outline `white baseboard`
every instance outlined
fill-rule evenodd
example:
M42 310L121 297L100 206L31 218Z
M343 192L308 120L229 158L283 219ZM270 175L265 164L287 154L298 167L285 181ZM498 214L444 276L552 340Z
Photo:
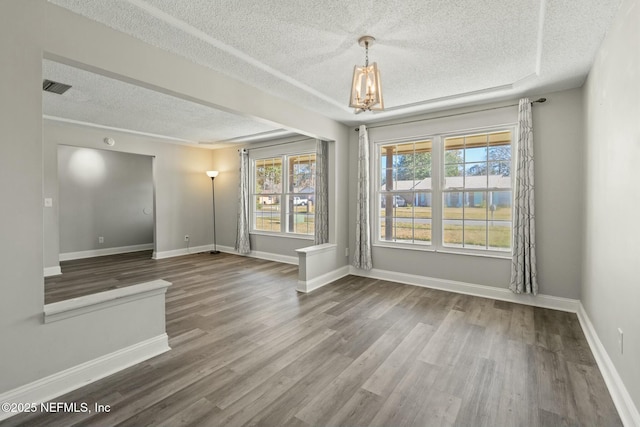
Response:
M108 376L170 350L167 333L165 333L125 348L46 377L4 393L0 394L0 402L15 403L38 403L45 402ZM9 418L17 413L8 413L0 411L0 420Z
M598 336L581 302L577 313L580 323L598 366L602 374L613 401L617 409L624 426L640 426L640 414L606 350Z
M290 256L272 253L259 251L251 251L247 256L260 259L278 262L294 265L298 265L299 263L298 256ZM238 254L233 248L230 253Z
M310 280L304 281L299 280L296 290L299 292L306 293L310 292L324 286L350 274L350 266L344 266L340 268L332 271Z
M260 251L256 251L252 250L249 254L240 254L232 247L226 246L222 246L218 245L217 249L222 252L266 260L278 262L295 265L298 265L298 256L290 256L279 254Z
M158 252L155 250L151 258L156 260L181 256L211 251L213 249L212 245L205 245L201 246L194 247Z
M129 246L108 248L75 252L59 253L59 261L64 261L88 258L110 255L148 250L154 249L154 243L149 244L133 245Z
M60 265L53 267L44 267L43 273L45 277L49 277L53 276L60 275L62 274Z
M385 270L375 269L367 271L350 266L350 274L364 277L368 277L435 289L511 302L569 312L577 313L579 305L579 300L572 299L540 294L536 296L519 294L515 294L508 289L505 289L482 285L403 273Z
M298 256L291 256L259 251L252 251L248 254L239 254L233 247L217 245L216 249L221 252L228 253L256 258L289 264L298 265ZM192 254L204 252L208 252L213 250L213 245L205 245L196 247L160 252L154 252L152 259L161 259Z

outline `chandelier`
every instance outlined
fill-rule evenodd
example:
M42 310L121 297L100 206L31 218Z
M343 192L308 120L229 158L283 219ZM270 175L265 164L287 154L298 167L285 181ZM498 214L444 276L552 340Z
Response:
M365 47L365 65L361 66L355 65L354 70L349 107L355 108L355 113L374 110L383 110L384 108L381 87L380 75L376 62L369 65L368 50L375 40L373 36L362 36L358 41L359 45Z

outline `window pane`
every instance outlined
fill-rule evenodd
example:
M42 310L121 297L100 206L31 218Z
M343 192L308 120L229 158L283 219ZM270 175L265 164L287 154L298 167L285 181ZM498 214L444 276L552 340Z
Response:
M316 165L315 160L315 154L303 154L305 155L288 156L289 168L289 191L297 193L311 192L315 192L315 169Z
M491 188L511 188L510 163L508 162L489 162L489 178L488 186Z
M488 156L489 160L504 160L511 161L511 145L503 145L501 146L491 146L489 149Z
M487 160L487 147L479 147L477 148L467 148L465 151L465 162L482 162Z
M379 234L378 239L385 241L430 244L431 240L431 199L432 143L431 140L379 146L381 175L378 199L379 207L378 219L379 223Z
M260 159L255 161L255 193L261 194L270 193L280 193L282 190L281 186L282 180L282 162L281 158L271 158L267 159Z
M389 192L380 194L379 203L379 240L423 244L430 244L431 240L431 194L423 192L398 192L396 193Z
M462 219L463 192L445 192L443 195L443 218L454 219Z
M314 194L303 193L305 194L296 194L287 196L287 209L286 213L287 223L287 231L292 233L305 234L314 234L315 206L313 202L314 198Z
M487 188L487 163L465 163L465 172L464 188Z
M432 204L431 193L417 192L413 194L413 199L412 204L416 207L415 214L416 217L432 218L431 211ZM418 208L424 208L422 209L416 209Z
M450 164L445 166L445 179L444 188L462 188L464 185L464 177L463 179L464 172L464 164Z
M254 198L254 204L255 208L253 217L254 230L281 232L280 200L280 197L276 196L264 196L256 195Z
M467 148L480 147L487 146L488 140L488 135L486 134L480 134L476 135L469 135L465 136L465 147Z
M510 146L511 142L511 131L503 131L489 134L489 145L493 146L500 145Z
M489 221L488 232L488 248L492 250L500 250L509 251L511 247L511 237L512 223L509 221Z
M489 220L499 220L512 221L512 191L495 191L488 193L489 202Z
M464 221L464 247L474 249L486 249L487 225L485 221L476 221L473 220L469 221Z
M431 193L414 193L412 203L413 207L414 229L414 238L417 243L431 243L432 227L432 212Z
M464 192L465 201L464 220L479 220L486 221L487 217L487 193L482 191L475 192Z
M445 150L462 150L464 147L465 143L465 139L466 138L457 136L455 137L451 137L445 138Z
M463 222L460 220L443 220L443 243L445 246L462 247L463 227Z
M512 213L512 191L497 191L488 193L489 202L488 223L488 248L492 250L498 250L509 251L511 247Z

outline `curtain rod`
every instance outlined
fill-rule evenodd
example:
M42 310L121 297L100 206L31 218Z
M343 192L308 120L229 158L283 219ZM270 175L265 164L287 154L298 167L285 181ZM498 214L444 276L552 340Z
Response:
M474 113L499 109L511 107L520 105L518 104L511 104L509 105L482 109L459 113L427 118L412 120L401 122L384 124L376 126L371 126L367 128L369 129L399 125L419 122L437 119L444 118L452 117ZM540 98L536 100L531 102L532 106L535 103L542 103L546 102L547 98ZM355 131L359 131L359 128L355 128Z
M265 145L253 148L254 149L268 148L271 147L283 145L306 141L314 138L310 138L305 138L303 139L285 142L278 143L267 145ZM241 149L238 149L238 153L242 150L249 150L249 148L245 148Z

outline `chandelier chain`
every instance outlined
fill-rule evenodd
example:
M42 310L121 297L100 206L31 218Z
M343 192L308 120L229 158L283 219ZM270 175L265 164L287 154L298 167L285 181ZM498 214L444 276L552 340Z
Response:
M368 67L369 63L368 50L369 45L368 41L365 41L365 67Z

